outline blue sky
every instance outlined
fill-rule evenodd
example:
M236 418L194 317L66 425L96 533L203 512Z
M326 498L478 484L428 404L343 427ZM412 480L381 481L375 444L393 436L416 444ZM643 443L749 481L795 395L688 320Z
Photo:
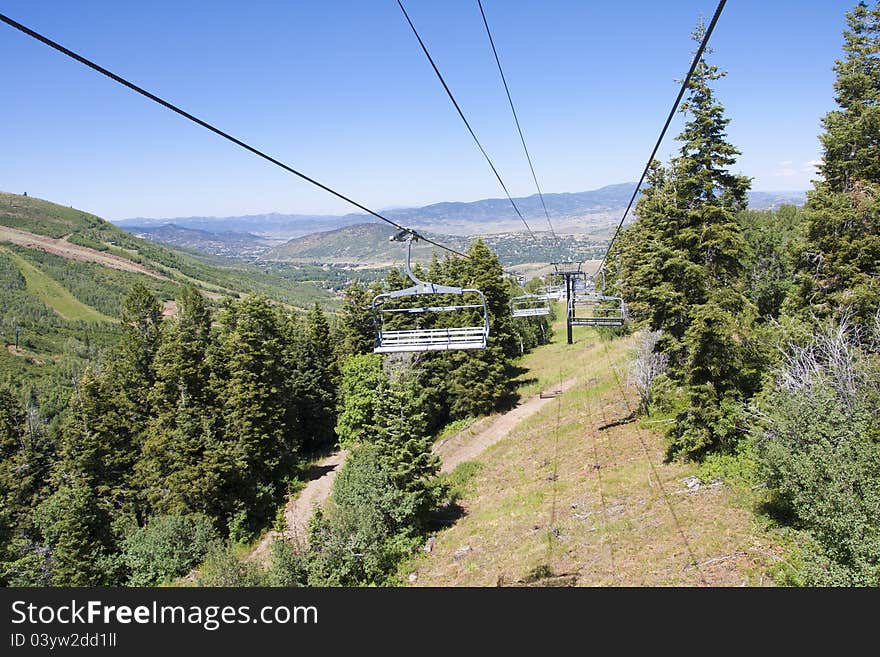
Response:
M503 192L454 111L393 0L235 1L0 0L0 11L375 209L501 196ZM0 83L5 92L0 103L0 191L23 192L108 217L349 212L349 206L154 104L5 25L0 25ZM574 192L637 179L697 45L688 38L699 15L712 15L715 0L483 0L543 191ZM834 107L832 65L841 54L844 14L855 0L729 0L712 40L712 61L730 72L715 88L731 119L729 138L743 152L735 170L753 177L753 190L807 190L819 155L820 117ZM535 192L475 0L408 0L406 7L477 133L515 197ZM664 160L675 149L676 121L663 145Z

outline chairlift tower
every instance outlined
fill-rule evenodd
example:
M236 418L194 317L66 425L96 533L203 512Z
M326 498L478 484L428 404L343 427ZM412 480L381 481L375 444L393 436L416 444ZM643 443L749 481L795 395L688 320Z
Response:
M555 274L563 278L564 284L566 309L567 344L573 344L572 323L572 314L574 294L574 282L581 278L586 279L582 261L568 261L566 262L552 262Z

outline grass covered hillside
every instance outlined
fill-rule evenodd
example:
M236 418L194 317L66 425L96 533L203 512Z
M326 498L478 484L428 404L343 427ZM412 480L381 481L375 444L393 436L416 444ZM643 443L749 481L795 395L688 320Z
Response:
M122 302L135 283L143 283L164 305L165 314L174 314L176 299L184 285L193 284L213 303L258 292L285 306L305 309L317 302L329 310L338 306L337 292L352 276L345 270L279 263L259 267L224 258L184 252L135 237L95 215L32 197L0 192L0 383L5 383L45 417L53 418L66 403L73 385L73 373L81 372L88 363L96 363L99 352L117 341L119 333L118 319Z
M332 307L337 303L333 291L343 286L348 278L347 272L279 265L259 267L220 257L203 257L198 254L175 249L139 238L94 215L39 199L0 192L0 243L10 243L59 256L67 260L89 261L107 268L144 274L158 280L165 278L175 283L191 283L205 292L227 296L236 296L246 293L262 293L279 302L304 308L316 302Z

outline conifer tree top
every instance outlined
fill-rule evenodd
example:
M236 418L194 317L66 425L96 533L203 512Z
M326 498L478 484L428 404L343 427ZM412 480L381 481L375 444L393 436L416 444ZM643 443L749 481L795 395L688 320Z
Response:
M716 98L709 83L725 76L726 72L706 61L706 56L714 52L707 47L697 65L689 82L686 96L679 111L688 117L683 130L676 139L681 143L678 157L673 160L673 165L682 184L678 197L685 207L696 207L710 204L739 210L745 206L749 182L747 178L733 174L729 170L741 152L727 141L726 129L731 119L724 117L724 107ZM701 42L705 34L705 25L702 17L691 36L696 42Z
M836 104L841 108L830 112L821 120L826 131L820 138L824 151L823 163L818 169L832 192L850 191L858 181L869 182L880 182L880 141L877 137L880 132L880 2L875 3L874 9L869 9L865 2L861 2L847 14L847 28L844 32L843 58L836 61L834 69L837 76L834 84Z

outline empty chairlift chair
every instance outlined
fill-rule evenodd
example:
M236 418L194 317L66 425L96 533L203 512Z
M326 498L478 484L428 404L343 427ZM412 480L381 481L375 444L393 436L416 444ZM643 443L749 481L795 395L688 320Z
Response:
M594 293L574 295L569 305L570 323L574 326L623 326L627 318L626 304L622 298Z
M546 285L539 289L549 300L560 301L564 298L565 294L564 286L560 285Z
M488 308L483 293L476 289L440 285L419 280L411 270L411 244L417 238L414 234L404 231L391 239L397 241L407 240L406 274L416 284L408 288L380 294L373 299L372 305L376 334L374 353L417 352L480 349L487 347L489 331L489 321ZM424 299L440 295L452 295L462 298L462 303L451 305L398 306L387 302L412 297ZM475 315L481 318L479 323L469 322L452 327L438 328L418 328L420 318L458 317L463 316L472 320ZM387 328L386 322L401 316L410 316L418 327L405 329ZM466 294L479 303L464 303Z
M511 298L511 309L513 317L525 317L546 316L550 314L549 297L546 295L530 294L519 296Z

